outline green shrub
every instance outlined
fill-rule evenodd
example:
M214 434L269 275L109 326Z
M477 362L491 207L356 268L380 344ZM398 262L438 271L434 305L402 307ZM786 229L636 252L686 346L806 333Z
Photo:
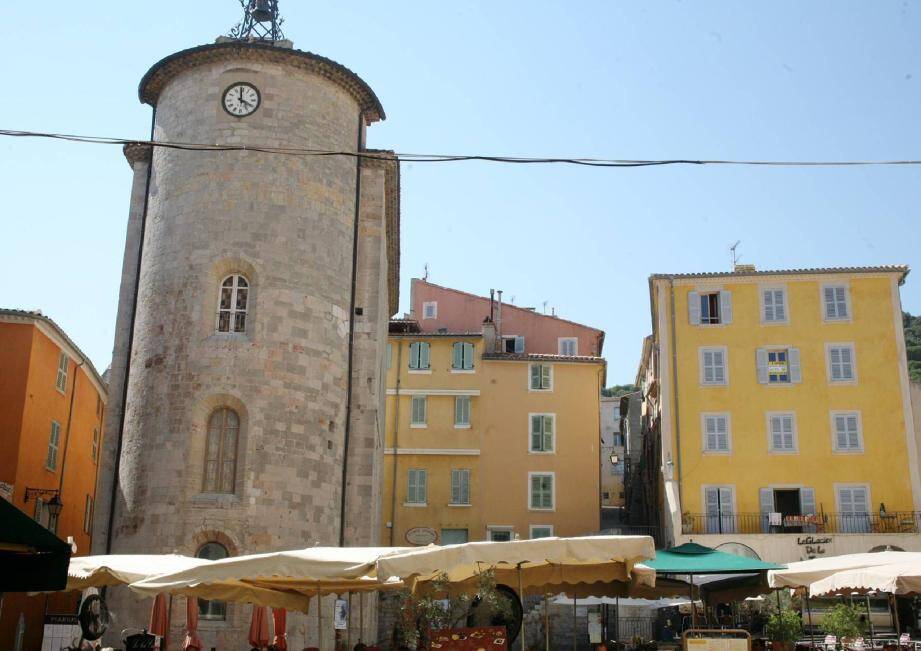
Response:
M839 640L844 637L851 638L856 638L862 636L866 628L866 624L862 619L863 611L855 606L844 604L837 604L826 613L822 620L822 628L829 634L837 636Z
M780 642L789 641L795 641L802 635L802 623L800 613L787 609L782 609L777 612L772 613L764 629L766 636L771 640Z

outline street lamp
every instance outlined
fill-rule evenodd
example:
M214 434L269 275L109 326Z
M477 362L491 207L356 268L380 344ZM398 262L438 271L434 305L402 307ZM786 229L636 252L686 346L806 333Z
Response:
M60 498L60 493L56 492L46 504L45 506L48 510L51 517L56 522L59 515L62 509L63 504Z
M619 462L619 458L618 454L614 453L613 452L610 456L610 461L612 465L617 465Z

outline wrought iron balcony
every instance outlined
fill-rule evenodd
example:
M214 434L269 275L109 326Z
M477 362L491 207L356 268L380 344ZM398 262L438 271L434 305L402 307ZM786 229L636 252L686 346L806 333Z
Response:
M733 514L683 514L682 519L682 534L818 534L921 533L921 512L874 512L870 513L825 513L805 515L747 513Z

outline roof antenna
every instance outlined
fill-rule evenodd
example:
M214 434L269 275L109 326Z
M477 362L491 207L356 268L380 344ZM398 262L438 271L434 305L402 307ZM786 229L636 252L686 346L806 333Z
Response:
M547 309L548 301L544 300L542 304L542 313L545 314L547 313Z
M732 271L735 271L736 267L741 260L741 256L737 254L737 250L742 240L737 240L733 245L728 248L731 253Z
M429 263L426 262L424 265L424 274L423 279L426 283L428 281L429 273Z

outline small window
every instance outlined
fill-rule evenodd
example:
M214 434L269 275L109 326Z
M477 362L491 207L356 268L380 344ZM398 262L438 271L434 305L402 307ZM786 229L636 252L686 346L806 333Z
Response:
M762 321L765 323L787 323L786 291L782 288L763 288L761 292L762 302Z
M471 424L471 400L470 396L455 396L455 427L460 428L469 428Z
M427 500L427 471L424 469L410 469L408 472L408 482L407 503L412 504L426 504Z
M615 433L613 436L613 445L619 447L624 447L624 435Z
M502 339L503 349L502 347L503 352L508 353L525 354L525 338L522 336L503 336Z
M473 369L474 347L472 343L466 342L454 342L452 352L452 370L469 370Z
M827 347L828 378L830 382L853 382L856 378L854 348L852 344L834 344Z
M861 426L861 421L859 412L832 412L832 420L834 439L834 450L840 452L858 452L863 450Z
M504 542L511 541L513 536L513 531L511 528L503 527L487 527L488 533L488 540L495 542Z
M425 427L427 424L427 396L421 395L414 395L411 399L411 427Z
M234 410L227 408L221 408L214 411L209 418L206 445L205 466L203 488L204 492L225 493L234 493L239 430L240 426L239 416Z
M468 529L452 528L441 529L441 545L460 544L468 542L469 538Z
M822 290L825 320L845 320L850 318L848 287L845 285L824 285Z
M530 365L530 390L535 391L547 391L552 390L552 365L535 363Z
M708 452L725 453L730 451L730 439L729 414L703 414L703 437L704 451Z
M99 443L100 443L99 429L94 427L93 434L91 450L91 458L94 463L98 462Z
M700 379L702 384L707 385L726 385L728 376L726 366L726 362L727 352L725 347L718 348L700 348Z
M46 468L53 471L56 470L57 460L60 441L60 424L56 421L52 421L46 458Z
M438 306L437 301L431 301L429 302L423 302L423 319L427 320L430 319L437 319L437 308Z
M764 384L781 384L798 383L802 381L802 375L799 348L759 348L756 352L756 366L758 382Z
M778 413L768 415L770 446L771 452L795 452L797 449L795 417L793 413Z
M246 329L246 318L248 306L248 296L249 284L247 279L241 275L235 274L225 278L221 284L219 298L219 307L217 329L218 333L244 333Z
M560 355L569 356L578 356L578 339L574 337L562 337L558 339L558 351Z
M83 527L83 531L90 535L92 527L93 505L93 499L90 495L86 495Z
M417 341L410 344L410 349L409 370L430 370L430 346L428 342Z
M69 360L68 356L62 351L59 356L59 361L56 379L56 388L62 393L66 391L67 379Z
M731 292L727 291L697 292L691 291L688 295L688 302L689 322L693 325L708 325L727 324L732 322L732 307Z
M547 538L553 536L553 527L550 525L530 525L529 538L532 539Z
M204 620L221 621L226 619L226 602L208 600L202 599L198 599L199 617ZM215 542L208 542L201 547L196 554L197 558L209 560L220 560L229 557L228 550L222 544Z
M530 414L530 451L543 453L554 452L555 446L555 415L551 414Z
M470 505L470 469L452 469L451 474L451 505Z
M551 473L529 473L530 490L529 503L531 510L552 510L554 507L554 475Z

